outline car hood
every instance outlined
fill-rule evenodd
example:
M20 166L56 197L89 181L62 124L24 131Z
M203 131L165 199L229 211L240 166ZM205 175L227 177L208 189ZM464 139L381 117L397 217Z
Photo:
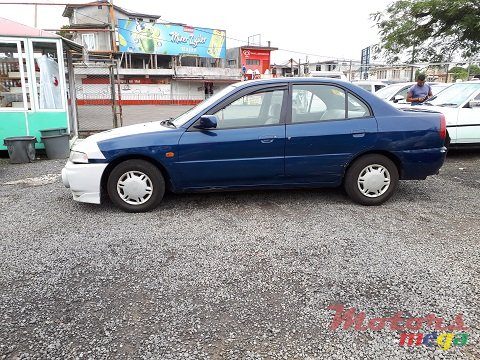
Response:
M104 156L98 147L98 143L109 140L122 137L156 132L167 132L176 130L175 128L171 128L161 125L159 120L154 122L151 122L132 125L105 131L92 135L83 140L78 143L76 143L72 150L89 154L90 158L104 159Z
M153 132L170 131L175 129L171 128L161 125L159 120L154 122L151 122L133 125L117 128L92 135L86 139L97 142L111 139L120 137Z

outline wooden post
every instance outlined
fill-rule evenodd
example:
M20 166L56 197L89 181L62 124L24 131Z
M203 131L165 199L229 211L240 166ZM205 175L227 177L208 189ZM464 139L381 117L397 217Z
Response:
M116 30L115 18L114 11L113 0L110 0L109 8L110 18L110 27L111 33L112 47L112 51L117 52L116 38L115 34Z

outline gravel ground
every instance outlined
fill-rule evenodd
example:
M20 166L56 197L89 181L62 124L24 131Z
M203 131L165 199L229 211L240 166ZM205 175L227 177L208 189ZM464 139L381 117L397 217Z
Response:
M402 182L396 195L385 206L364 208L351 203L341 190L301 190L168 195L156 211L145 214L127 214L116 209L108 202L99 206L75 203L58 175L65 161L38 160L30 164L13 165L0 158L1 229L0 237L0 359L100 359L117 358L166 359L480 359L480 258L479 254L480 212L480 152L450 153L440 174L423 181ZM391 316L401 310L405 317L422 317L433 313L449 321L462 312L469 337L467 346L454 346L444 351L437 347L399 347L399 332L387 328L381 331L329 330L334 313L326 308L334 303L366 312L367 319ZM428 333L433 330L425 327L421 331Z

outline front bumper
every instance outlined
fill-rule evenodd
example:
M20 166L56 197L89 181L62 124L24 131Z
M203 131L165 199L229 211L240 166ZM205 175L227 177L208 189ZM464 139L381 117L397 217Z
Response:
M65 186L66 187L71 189L74 200L87 203L100 204L100 199L101 179L104 171L108 164L88 163L90 164L78 164L68 161L63 169L61 173L62 177L62 181Z

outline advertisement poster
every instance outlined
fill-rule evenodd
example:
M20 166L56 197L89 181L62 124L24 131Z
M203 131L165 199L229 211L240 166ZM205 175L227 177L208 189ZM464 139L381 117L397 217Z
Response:
M179 54L211 58L225 58L226 50L226 35L224 30L219 30L203 28L197 28L173 24L163 24L144 22L126 19L118 19L118 27L120 50L122 52L169 55L174 56Z

